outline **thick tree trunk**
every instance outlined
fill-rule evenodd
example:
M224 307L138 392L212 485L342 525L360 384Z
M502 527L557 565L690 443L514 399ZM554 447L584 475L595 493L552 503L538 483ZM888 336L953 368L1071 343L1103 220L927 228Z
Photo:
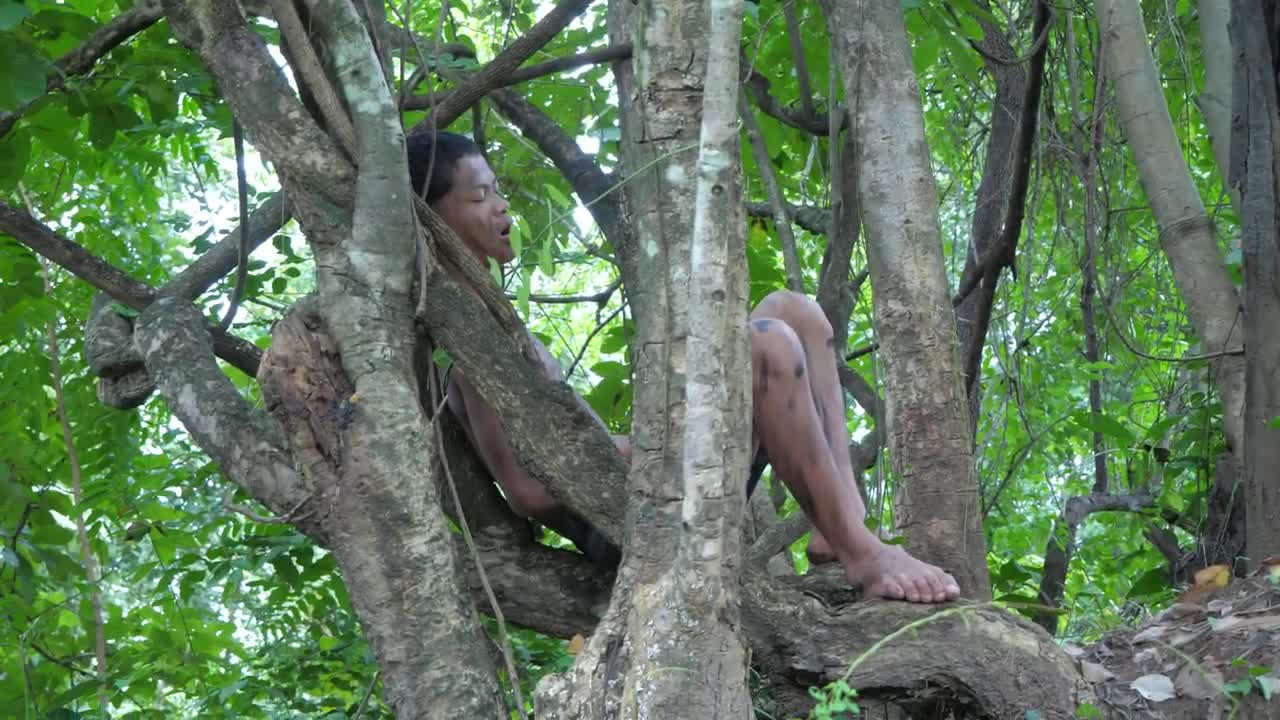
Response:
M320 307L360 402L347 404L346 420L340 425L340 460L332 469L311 463L312 477L326 473L327 486L311 489L326 515L322 531L336 557L353 604L380 665L389 703L400 718L495 717L503 706L494 669L472 602L463 593L451 536L430 476L417 470L432 454L419 404L414 369L411 288L415 233L405 154L398 115L363 23L349 0L329 0L316 25L342 69L337 86L351 110L359 141L361 173L353 181L350 167L304 112L235 4L204 1L166 4L176 31L202 57L220 83L236 115L267 158L277 167L318 260L317 289Z
M1181 152L1149 47L1141 10L1136 0L1097 0L1097 13L1106 50L1106 72L1116 87L1119 120L1125 132L1160 231L1161 240L1180 294L1206 353L1240 348L1243 340L1239 300L1228 275L1210 222ZM1244 447L1243 415L1245 392L1243 357L1234 354L1211 361L1214 380L1220 389L1225 436L1232 451L1241 457Z
M1249 511L1246 520L1246 546L1251 566L1256 567L1265 557L1280 556L1280 426L1280 303L1280 205L1280 104L1277 100L1276 47L1274 3L1237 0L1232 1L1231 38L1236 57L1234 87L1231 182L1239 190L1244 264L1247 398L1245 402L1245 483Z
M747 287L737 128L737 72L741 2L688 3L675 0L646 0L634 5L624 0L610 4L611 37L633 43L633 63L617 73L623 118L623 166L632 177L625 190L634 236L618 253L635 318L633 461L624 559L610 608L569 673L543 680L538 691L538 715L553 717L749 717L752 708L746 686L747 656L738 623L737 564L742 500L750 449L748 363L745 334ZM696 131L702 125L701 153Z
M938 224L936 192L924 130L922 106L912 65L901 4L895 0L863 0L856 2L823 1L852 113L850 124L856 134L857 179L873 287L875 323L884 361L886 420L894 468L900 480L897 519L911 552L954 573L965 596L983 598L990 594L966 395L961 381L955 324L944 267Z

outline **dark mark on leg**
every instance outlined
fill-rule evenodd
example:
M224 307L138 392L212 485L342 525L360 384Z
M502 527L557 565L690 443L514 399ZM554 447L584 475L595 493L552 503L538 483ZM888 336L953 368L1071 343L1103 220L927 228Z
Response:
M805 371L805 367L803 363L798 363L795 368L794 373L795 378L799 379L803 376Z
M829 348L833 348L835 344L835 337L831 337L826 340L826 346Z

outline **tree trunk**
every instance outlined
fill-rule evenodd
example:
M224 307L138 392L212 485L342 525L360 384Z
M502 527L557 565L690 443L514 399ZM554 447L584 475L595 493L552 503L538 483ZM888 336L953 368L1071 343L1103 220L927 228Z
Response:
M995 97L992 104L990 125L971 227L970 247L965 259L963 275L969 275L997 244L1010 197L1012 169L1011 164L1026 85L1026 72L1021 64L1016 63L1017 55L1003 34L1003 29L991 21L981 20L984 37L977 43L990 58L984 63L995 84ZM985 343L985 338L974 338L975 324L985 297L981 287L969 294L955 310L959 347L966 350L972 342ZM969 386L968 400L971 427L976 445L983 392L981 382L977 378Z
M1248 511L1246 519L1246 547L1251 566L1256 567L1265 557L1280 556L1280 426L1280 305L1280 253L1277 248L1280 237L1280 119L1277 89L1274 3L1236 0L1232 3L1231 38L1236 57L1234 87L1231 182L1239 190L1244 264L1247 398L1245 402L1245 476Z
M627 37L634 47L632 68L617 75L623 118L623 166L632 177L626 189L635 241L618 251L635 318L633 459L624 560L608 611L569 673L544 679L537 692L538 715L558 718L635 717L750 717L752 710L746 683L748 657L738 619L737 577L742 507L750 450L749 356L746 344L747 277L737 123L738 57L742 2L687 3L674 0L645 0L634 6L625 0L610 4L611 37ZM701 153L695 133L702 126Z
M1226 270L1211 223L1189 173L1175 133L1150 49L1140 7L1136 0L1097 0L1097 13L1106 50L1106 71L1116 88L1119 117L1160 230L1160 237L1180 294L1206 353L1236 349L1241 346L1240 303ZM1245 393L1243 359L1236 354L1215 359L1210 365L1221 395L1225 436L1232 452L1242 457L1244 446L1243 414Z
M202 57L220 83L234 111L266 157L278 169L317 257L317 301L360 403L346 403L350 413L339 427L340 451L333 465L308 464L313 481L322 475L326 481L307 498L325 513L323 532L337 560L361 625L380 664L388 702L400 718L496 717L503 707L492 660L472 602L463 594L450 531L431 477L418 469L433 457L420 404L405 399L417 397L410 293L415 236L405 153L399 118L365 27L349 0L329 0L318 14L317 28L343 66L336 84L351 110L359 142L361 172L354 178L334 147L306 115L235 4L202 1L167 5L176 33ZM298 155L311 159L312 175L286 171L303 165ZM183 418L189 429L201 420ZM319 168L339 164L330 174Z
M855 131L857 180L873 288L874 321L884 360L886 423L895 472L899 479L897 524L905 533L909 551L952 572L967 597L987 598L990 591L966 397L961 380L955 324L943 262L937 211L937 197L924 130L921 101L912 65L901 3L891 0L823 1L851 109L850 126Z
M1198 0L1198 13L1204 74L1203 88L1196 100L1209 132L1213 155L1223 183L1227 190L1234 209L1240 213L1240 191L1229 182L1229 166L1231 133L1233 51L1228 32L1228 22L1231 14L1230 3L1223 0Z

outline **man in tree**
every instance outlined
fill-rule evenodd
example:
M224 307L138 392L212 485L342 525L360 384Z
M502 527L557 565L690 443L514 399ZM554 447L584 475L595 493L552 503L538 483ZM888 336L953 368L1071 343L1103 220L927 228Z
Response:
M753 380L753 427L756 447L766 452L778 476L785 482L815 525L807 552L814 562L840 561L848 578L869 595L920 602L940 602L957 597L960 589L952 576L907 554L900 546L886 544L864 526L865 508L856 489L850 457L843 399L832 351L833 331L817 303L804 295L780 290L764 298L750 315ZM509 203L497 192L497 178L474 142L451 132L417 134L407 138L410 174L415 189L480 259L506 263L515 256L510 241ZM540 521L567 537L596 562L610 567L618 562L619 552L588 524L557 501L519 465L499 417L456 367L449 376L448 407L460 420L474 448L501 488L514 513ZM563 381L563 372L549 351L534 338L547 377ZM619 451L630 460L629 437L613 436Z

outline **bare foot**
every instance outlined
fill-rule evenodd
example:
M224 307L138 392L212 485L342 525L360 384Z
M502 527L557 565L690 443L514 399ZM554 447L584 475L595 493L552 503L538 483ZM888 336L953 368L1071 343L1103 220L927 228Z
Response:
M914 558L899 546L880 544L879 548L867 558L844 563L846 574L852 583L862 586L865 595L920 603L939 603L958 597L960 590L954 578L941 569Z
M812 530L809 542L806 548L806 555L811 564L823 564L833 562L837 560L837 556L827 540L817 529Z

